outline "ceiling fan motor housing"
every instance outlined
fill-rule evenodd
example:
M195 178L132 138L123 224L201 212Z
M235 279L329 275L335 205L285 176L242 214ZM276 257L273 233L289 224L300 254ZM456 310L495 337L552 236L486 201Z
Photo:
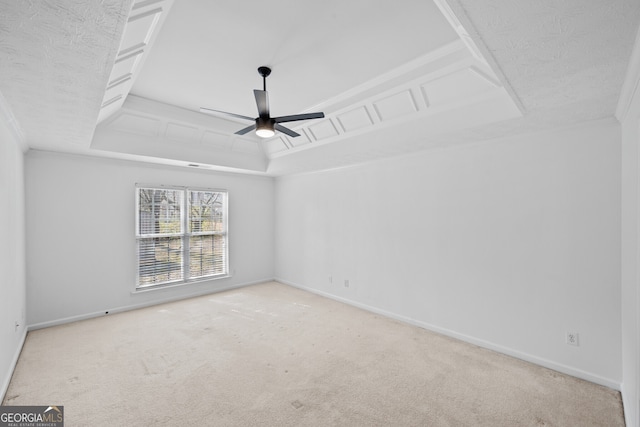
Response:
M261 116L257 118L256 119L256 128L259 129L269 129L273 130L274 128L275 121L267 116Z

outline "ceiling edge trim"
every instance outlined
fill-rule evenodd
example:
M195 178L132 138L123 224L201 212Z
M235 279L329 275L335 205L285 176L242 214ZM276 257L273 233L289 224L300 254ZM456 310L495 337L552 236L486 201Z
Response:
M421 67L429 64L465 49L464 43L460 40L457 40L408 62L392 70L346 91L337 96L323 101L303 111L307 112L326 109L327 107L341 103L395 79L404 76Z
M503 72L499 64L495 59L485 43L482 36L478 31L463 7L458 0L433 0L465 44L474 57L479 53L484 61L493 71L522 114L525 115L526 111L524 105ZM475 45L476 51L470 46L470 42Z
M125 154L114 152L99 150L93 150L90 152L80 152L60 150L52 150L37 148L29 149L29 156L35 156L44 155L62 157L81 157L91 160L129 163L141 166L167 169L166 168L197 173L210 173L238 176L239 175L259 178L272 179L275 177L265 172L224 166L212 165L207 165L207 167L188 167L188 161L173 161L155 157L140 155Z
M281 181L298 177L303 176L326 174L348 170L352 170L367 167L373 164L386 162L404 158L414 157L418 155L430 156L437 152L465 150L474 147L480 147L492 144L503 144L527 138L552 136L561 133L567 133L582 129L588 129L612 126L617 126L616 118L610 117L584 121L541 130L525 131L503 136L482 138L477 140L469 141L451 145L436 145L410 152L405 152L389 157L384 157L366 160L366 161L327 168L316 169L300 172L266 172L277 181Z
M639 90L640 84L640 26L636 34L636 36L629 62L621 89L615 112L615 117L622 123L627 117L631 109L632 101L637 95L640 96Z
M349 132L338 133L333 136L315 140L312 143L290 148L289 150L273 153L268 158L269 162L281 158L287 157L317 147L328 145L354 137L358 137L379 130L393 128L401 124L432 117L436 115L453 113L463 106L472 106L498 99L503 97L510 100L504 88L500 88L496 91L488 92L468 97L463 100L444 104L436 107L431 107L415 111L409 115L403 115L386 120L378 121L366 127L362 127ZM328 118L329 122L337 116L333 115ZM371 105L368 103L362 105Z
M394 87L371 95L355 103L326 114L324 121L307 124L294 128L298 132L302 131L311 133L310 143L290 146L283 150L268 153L268 158L272 160L323 145L371 132L401 123L426 118L438 114L449 113L463 107L499 97L507 98L513 105L520 116L522 115L510 96L489 68L485 70L479 68L477 59L466 55L464 59L459 59L426 75L420 76ZM493 88L488 91L483 91L469 95L465 95L464 99L454 99L434 104L428 100L429 96L425 92L425 84L455 75L465 71L474 74L486 81ZM393 117L383 117L377 105L386 99L395 97L403 93L408 93L411 110L405 112ZM368 118L368 123L353 129L347 129L342 123L342 116L356 110L363 110ZM330 123L335 130L332 135L317 137L310 128L322 123Z
M115 54L109 63L111 66L96 125L100 124L115 113L122 106L138 76L169 12L173 4L173 0L132 0L126 19L120 31L120 36ZM152 18L145 29L144 38L136 38L137 43L128 46L124 44L131 24L146 18ZM130 60L128 72L121 75L115 74L116 65L125 63ZM109 94L108 92L117 90L117 94ZM121 72L126 70L118 70Z

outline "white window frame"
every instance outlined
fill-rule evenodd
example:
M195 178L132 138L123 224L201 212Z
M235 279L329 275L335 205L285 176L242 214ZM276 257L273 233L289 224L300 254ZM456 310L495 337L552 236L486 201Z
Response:
M153 184L148 185L136 184L135 191L135 219L136 255L136 274L135 291L142 291L224 278L229 277L229 249L228 226L228 217L229 195L227 190L214 188L173 186ZM141 257L140 244L142 240L157 237L180 237L182 241L182 262L181 279L171 280L149 284L141 284L140 267ZM142 234L140 228L140 189L168 190L181 191L180 224L181 229L179 233L149 234ZM190 243L191 237L205 235L224 235L223 261L223 272L200 276L190 277ZM189 228L190 224L190 192L212 192L221 193L225 196L222 204L223 214L223 231L190 232Z

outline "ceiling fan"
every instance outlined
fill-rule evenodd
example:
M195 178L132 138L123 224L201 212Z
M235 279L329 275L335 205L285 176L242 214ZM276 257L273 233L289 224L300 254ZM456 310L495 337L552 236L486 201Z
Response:
M271 68L264 66L258 68L259 73L263 78L263 90L254 90L254 94L256 101L258 112L258 117L254 118L227 112L201 107L200 112L222 117L230 118L237 118L256 122L253 124L234 133L238 135L243 135L255 129L257 135L263 138L268 138L274 136L276 131L281 132L291 137L298 137L300 134L280 124L288 122L312 119L324 118L324 113L320 112L274 117L270 117L269 109L268 96L266 89L266 79L271 73Z

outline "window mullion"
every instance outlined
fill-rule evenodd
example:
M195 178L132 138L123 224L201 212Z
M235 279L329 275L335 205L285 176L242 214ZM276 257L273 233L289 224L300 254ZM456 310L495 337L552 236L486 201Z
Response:
M190 266L190 228L189 230L190 225L189 221L191 208L190 203L189 190L185 188L184 193L184 198L183 196L184 203L183 228L183 249L184 253L183 258L183 263L184 279L187 280L191 277Z

